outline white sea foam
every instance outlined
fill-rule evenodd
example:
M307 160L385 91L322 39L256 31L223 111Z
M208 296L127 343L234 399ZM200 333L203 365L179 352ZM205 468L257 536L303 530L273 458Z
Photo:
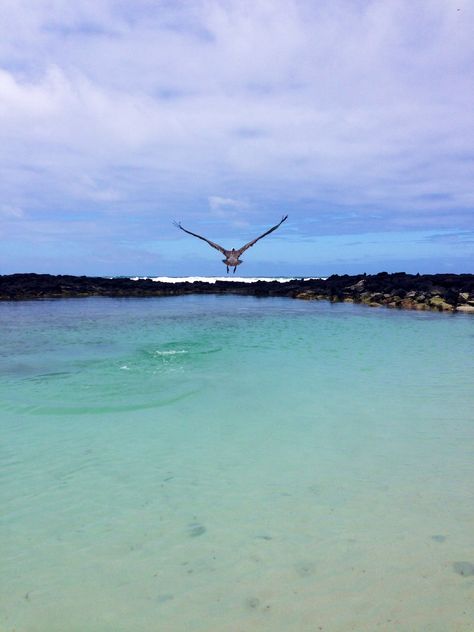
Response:
M155 355L163 356L167 356L179 354L185 354L189 352L185 350L166 350L162 351L156 350Z
M131 277L131 280L144 280L149 279L156 282L177 283L187 282L192 283L197 281L201 282L214 283L218 281L225 281L249 283L260 281L276 281L280 283L284 283L295 279L302 280L300 279L308 280L320 278L321 277L240 277L230 276L210 277L200 276L178 277L161 276L157 277L152 277L146 276L140 277Z

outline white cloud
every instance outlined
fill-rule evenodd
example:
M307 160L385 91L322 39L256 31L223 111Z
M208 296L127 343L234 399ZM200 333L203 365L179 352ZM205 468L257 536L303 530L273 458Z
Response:
M303 231L363 231L378 213L377 228L437 226L462 229L473 222L472 174L474 126L472 69L474 65L474 6L466 0L436 0L414 3L408 0L326 0L318 3L300 0L201 0L191 3L139 0L129 3L106 0L3 0L0 10L0 193L7 207L25 209L31 218L55 215L56 221L84 206L109 219L111 212L163 219L164 227L177 210L183 220L198 213L234 226L273 221L275 214L287 209Z
M24 213L22 209L18 207L9 205L0 205L0 217L11 219L16 219L24 217Z
M209 196L209 206L213 217L225 220L232 226L238 228L244 228L250 225L249 219L246 219L252 210L246 202L239 200L217 196Z

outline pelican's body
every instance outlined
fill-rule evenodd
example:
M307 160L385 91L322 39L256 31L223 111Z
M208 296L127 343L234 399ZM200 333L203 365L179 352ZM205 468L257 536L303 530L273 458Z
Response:
M259 240L275 230L287 219L288 215L285 215L279 223L255 239L249 242L239 249L234 249L228 250L204 237L183 228L180 223L173 222L180 229L189 234L207 242L212 247L218 250L225 255L225 259L221 260L226 264L228 274L229 268L233 268L233 273L235 273L237 267L244 262L239 259L243 252L255 244Z
M226 259L222 259L223 263L225 263L228 268L230 267L234 267L234 274L235 272L235 268L239 265L243 263L239 258L237 251L236 252L234 248L230 251L226 251Z

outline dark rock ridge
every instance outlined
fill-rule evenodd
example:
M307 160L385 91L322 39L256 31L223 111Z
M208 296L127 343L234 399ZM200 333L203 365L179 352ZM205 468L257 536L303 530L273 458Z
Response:
M257 296L280 296L310 300L328 300L334 302L353 302L375 307L384 306L394 308L474 313L474 274L453 274L417 275L384 272L374 275L334 275L324 279L295 279L282 283L275 281L257 281L250 283L231 281L219 281L211 283L201 281L172 283L155 282L150 279L111 278L61 275L27 274L0 275L0 300L19 300L100 296L111 297L151 297L190 294L237 294Z

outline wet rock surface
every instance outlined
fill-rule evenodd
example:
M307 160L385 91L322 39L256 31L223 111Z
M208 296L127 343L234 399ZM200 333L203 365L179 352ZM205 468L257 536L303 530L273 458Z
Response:
M155 282L150 279L111 278L63 275L17 274L0 276L0 300L19 300L100 296L111 297L150 297L192 294L236 294L256 296L281 296L306 300L328 300L332 302L348 302L359 303L374 307L386 306L391 308L453 312L474 313L474 274L446 274L426 275L384 272L374 275L334 275L324 279L293 279L283 283L275 281L257 281L250 283L231 281L204 282L200 281L171 283Z

